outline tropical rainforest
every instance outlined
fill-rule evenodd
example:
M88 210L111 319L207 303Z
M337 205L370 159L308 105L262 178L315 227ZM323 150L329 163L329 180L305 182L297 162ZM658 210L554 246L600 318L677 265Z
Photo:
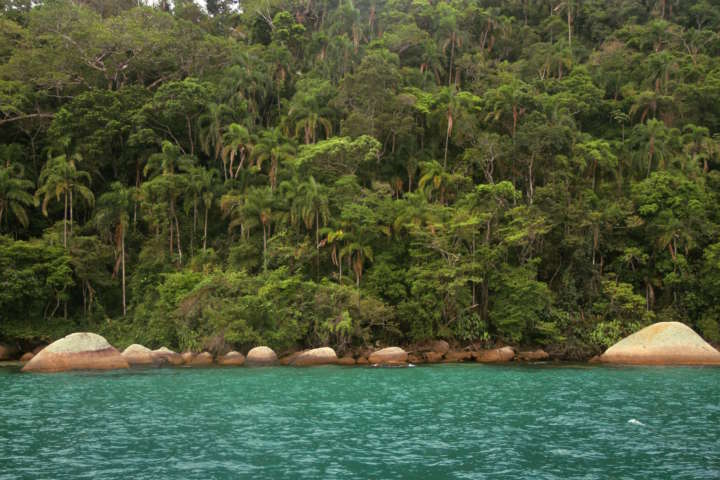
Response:
M192 349L268 345L281 350L327 345L342 351L371 345L408 344L441 337L457 345L536 345L569 359L586 358L650 322L679 319L714 343L720 342L720 209L720 0L229 0L144 2L132 0L0 0L0 340L20 342L50 341L79 328L97 332L117 343Z

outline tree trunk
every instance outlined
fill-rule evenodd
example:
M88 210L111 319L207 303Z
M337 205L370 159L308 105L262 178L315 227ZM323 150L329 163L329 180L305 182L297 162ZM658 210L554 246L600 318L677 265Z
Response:
M263 271L266 272L267 270L267 228L265 224L263 224Z
M63 244L66 249L67 247L67 224L68 202L68 195L67 190L64 194L64 210L63 233Z
M73 195L72 188L70 188L69 195L69 214L70 218L69 231L69 237L72 237L73 223Z
M194 200L193 205L193 227L191 239L191 256L194 256L194 239L196 235L197 225L197 196Z
M207 252L206 251L207 232L208 222L208 211L209 209L206 205L205 210L204 221L203 242L203 253Z
M315 234L316 240L316 280L319 281L319 256L320 258L319 251L319 210L316 210L316 217L315 224L316 230Z
M176 214L174 214L175 228L176 228L177 236L177 246L179 258L179 262L182 263L182 254L181 239L181 235L179 227L179 222Z
M123 225L121 225L121 256L122 278L122 296L123 316L126 317L126 280L125 257L125 229Z

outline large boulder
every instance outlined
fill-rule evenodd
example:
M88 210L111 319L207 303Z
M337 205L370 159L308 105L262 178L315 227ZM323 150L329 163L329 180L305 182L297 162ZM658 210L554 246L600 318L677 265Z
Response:
M168 348L164 346L160 348L152 351L153 358L156 363L161 364L167 364L176 366L181 365L185 363L183 358L180 354L173 351Z
M407 362L408 354L405 350L399 347L387 347L374 352L370 355L368 360L370 364L399 364Z
M277 354L273 350L266 346L259 346L255 347L248 352L246 359L246 363L249 365L270 365L274 364L277 360Z
M190 364L196 355L196 353L188 351L181 353L181 360L182 358L184 364Z
M297 356L291 364L295 366L303 366L324 365L337 363L338 358L334 349L327 347L320 348L317 348L304 351Z
M136 344L132 344L125 349L122 353L122 355L130 365L149 365L154 363L154 357L150 349L142 345Z
M232 351L228 353L217 358L217 362L219 365L230 366L240 366L244 365L246 359L244 355L236 351Z
M720 352L706 342L688 326L679 322L660 322L649 326L625 338L609 348L600 356L599 360L604 363L623 364L664 365L720 365Z
M108 370L130 368L127 360L101 336L93 333L80 332L71 334L47 346L23 367L22 372L56 372L74 370Z
M202 353L195 355L189 363L189 365L194 366L208 366L213 364L213 355L208 352L202 352Z
M483 350L475 352L475 361L481 363L501 363L508 362L514 359L515 355L515 352L513 348L508 346L489 350Z

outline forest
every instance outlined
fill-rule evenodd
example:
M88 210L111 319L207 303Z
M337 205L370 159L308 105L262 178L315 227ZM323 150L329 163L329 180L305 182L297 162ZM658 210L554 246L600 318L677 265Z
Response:
M407 344L440 338L457 345L537 345L562 358L582 360L653 321L684 321L712 343L720 344L720 210L720 0L229 0L144 2L133 0L0 0L0 340L28 343L52 340L81 329L97 332L121 346L133 343L187 350L269 345L280 351L328 345L340 352L372 345Z

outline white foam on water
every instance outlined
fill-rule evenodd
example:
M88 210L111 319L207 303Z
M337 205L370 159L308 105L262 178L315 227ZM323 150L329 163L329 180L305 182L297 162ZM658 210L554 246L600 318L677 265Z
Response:
M644 426L644 424L638 420L636 419L631 419L626 423L639 426Z

